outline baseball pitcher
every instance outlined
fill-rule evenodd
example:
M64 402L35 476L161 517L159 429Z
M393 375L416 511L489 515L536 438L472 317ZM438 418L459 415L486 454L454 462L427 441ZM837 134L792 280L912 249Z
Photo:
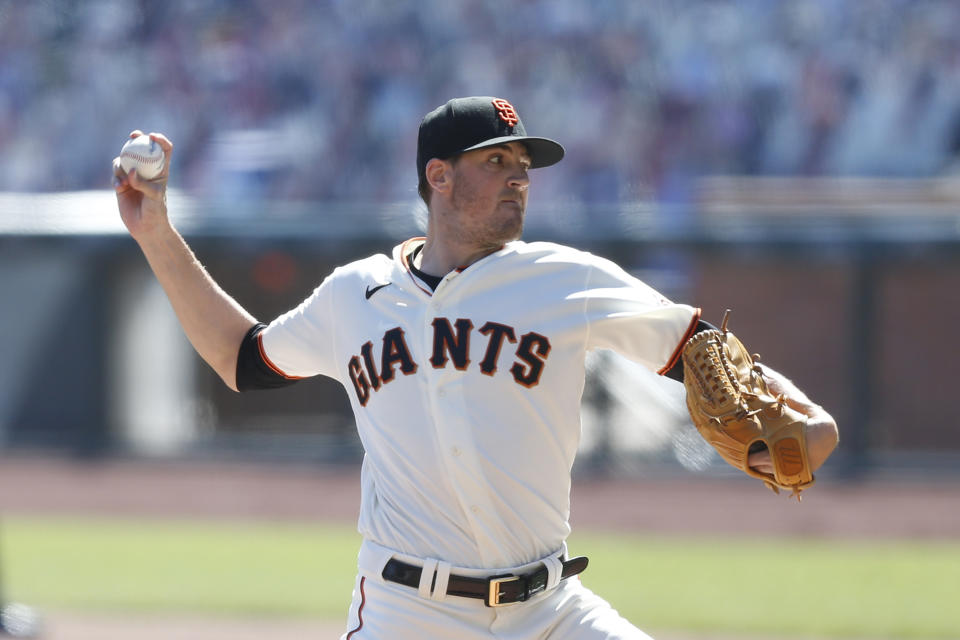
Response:
M527 135L517 110L507 100L490 97L455 98L426 115L420 126L416 164L420 194L429 209L427 237L410 239L383 253L336 268L300 305L265 325L250 315L213 281L167 218L165 192L173 146L163 134L150 134L166 154L161 175L149 181L113 162L120 215L164 288L192 344L229 387L241 391L278 387L321 374L340 380L350 398L364 452L359 528L363 538L344 640L648 638L579 581L588 559L568 553L570 474L578 446L585 354L605 347L686 385L691 415L704 437L730 462L776 489L803 490L838 441L833 419L782 376L753 360L724 324L720 329L701 321L699 308L672 302L612 262L563 245L520 241L532 171L561 161L565 149L554 140Z

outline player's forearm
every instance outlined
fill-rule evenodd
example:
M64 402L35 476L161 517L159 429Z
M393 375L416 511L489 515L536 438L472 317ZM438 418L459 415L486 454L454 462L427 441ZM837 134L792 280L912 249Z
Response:
M186 335L197 352L217 373L230 388L236 390L236 366L238 349L245 334L257 321L219 286L200 263L178 232L167 223L136 239L150 266L167 295Z

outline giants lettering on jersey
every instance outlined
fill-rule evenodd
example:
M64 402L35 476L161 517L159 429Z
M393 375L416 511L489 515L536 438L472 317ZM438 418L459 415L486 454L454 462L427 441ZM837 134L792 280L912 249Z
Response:
M499 357L505 342L515 346L515 360L508 371L516 383L529 388L539 383L551 345L546 336L530 331L518 337L514 327L494 322L487 322L474 332L474 323L468 319L458 319L451 324L448 318L437 317L432 322L433 331L432 352L428 360L433 369L451 366L460 371L467 371L472 364L469 356L471 339L475 332L486 341L482 359L475 365L481 373L490 376L497 375ZM373 341L369 341L362 345L359 355L352 356L348 364L349 375L361 406L366 406L373 393L396 378L398 371L404 375L414 375L419 367L406 343L403 328L395 327L384 333L377 358Z

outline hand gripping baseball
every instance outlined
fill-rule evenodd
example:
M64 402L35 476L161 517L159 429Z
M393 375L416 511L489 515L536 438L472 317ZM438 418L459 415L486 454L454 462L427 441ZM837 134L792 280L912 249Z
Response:
M700 433L729 464L758 479L778 494L780 488L790 489L799 500L800 492L814 484L813 467L809 458L806 437L807 416L791 407L784 393L777 393L769 387L763 370L738 339L727 330L727 314L720 329L701 332L692 337L684 348L683 357L687 405L694 423ZM750 465L750 455L763 448L769 452L773 472L767 473Z
M122 168L120 156L113 160L114 185L121 217L131 234L135 237L147 232L166 221L166 190L173 145L162 133L150 133L149 137L161 147L165 156L163 168L155 178L148 180L141 178L133 168L128 173ZM130 135L131 139L144 135L141 131L135 130Z

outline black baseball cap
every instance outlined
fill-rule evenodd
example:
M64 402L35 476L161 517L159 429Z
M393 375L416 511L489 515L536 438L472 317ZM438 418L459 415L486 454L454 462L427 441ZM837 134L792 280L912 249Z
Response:
M531 159L531 168L547 167L560 161L564 155L564 149L558 142L545 138L528 136L516 110L507 100L493 97L474 96L453 99L425 115L419 129L417 155L418 178L424 177L426 164L433 158L446 159L467 151L513 142L524 142Z

